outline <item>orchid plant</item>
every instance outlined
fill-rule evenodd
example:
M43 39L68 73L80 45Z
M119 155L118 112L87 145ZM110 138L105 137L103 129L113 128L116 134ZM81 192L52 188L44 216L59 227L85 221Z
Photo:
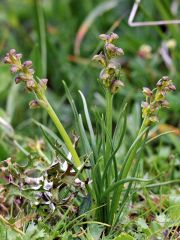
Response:
M106 111L104 116L97 113L98 130L92 124L86 100L82 92L80 93L83 103L86 122L83 123L81 115L79 115L76 107L67 85L63 83L75 117L77 130L79 136L83 146L83 153L88 156L89 166L85 168L84 158L78 152L76 146L71 139L65 129L46 97L47 79L40 79L36 77L30 60L21 63L22 54L16 53L16 50L11 49L4 59L4 63L11 65L11 71L15 76L15 84L24 83L28 92L33 92L35 97L29 104L30 108L42 107L47 112L54 123L71 157L71 163L73 164L75 171L80 172L80 179L86 183L86 199L90 200L93 218L94 220L109 224L111 231L117 225L130 194L134 182L145 182L150 180L138 178L137 176L139 163L141 158L141 154L146 144L150 128L158 122L158 113L160 109L170 107L166 97L167 93L176 90L175 86L170 78L165 76L160 79L153 90L146 87L142 88L146 100L141 103L142 111L142 124L136 137L129 147L129 149L122 160L118 158L117 153L123 143L123 139L126 137L127 111L127 103L121 106L117 124L113 122L113 98L125 85L121 79L121 65L119 60L124 54L123 49L119 48L115 44L119 37L115 32L108 34L103 34L99 35L100 40L104 42L104 47L100 53L94 56L92 60L99 63L102 67L98 80L104 91L106 100ZM85 123L89 130L85 131ZM69 159L66 155L65 160Z

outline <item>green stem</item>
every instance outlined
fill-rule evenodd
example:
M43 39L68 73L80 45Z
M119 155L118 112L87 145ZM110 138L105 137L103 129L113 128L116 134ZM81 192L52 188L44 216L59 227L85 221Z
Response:
M78 167L81 165L81 162L77 153L66 131L56 114L54 110L53 109L45 96L46 95L40 96L38 93L38 97L39 99L44 101L46 103L42 105L47 111L52 120L57 128L68 149L71 154L74 161L75 166Z
M106 94L106 100L107 104L106 111L106 141L105 145L104 167L105 167L111 155L111 147L112 129L112 110L113 100L113 96L110 92L109 89L107 89ZM106 206L105 204L104 209L105 215L103 220L106 222L108 222L108 214L109 210L110 198L108 194L106 200ZM106 189L109 188L111 181L111 168L109 168L108 175L106 178L105 185L106 183Z
M112 129L112 109L113 95L109 92L111 91L107 90L106 95L107 104L106 113L106 126L107 130L106 139L106 147L105 158L106 164L111 154L111 145Z

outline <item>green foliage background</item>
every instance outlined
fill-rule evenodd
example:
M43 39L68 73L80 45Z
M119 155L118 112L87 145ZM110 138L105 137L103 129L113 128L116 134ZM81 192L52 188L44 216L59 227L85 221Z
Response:
M91 62L92 55L101 50L97 36L101 33L112 31L116 32L120 37L117 45L124 49L125 55L122 60L122 79L126 87L115 97L115 106L114 121L118 116L118 111L124 99L129 100L129 106L127 140L125 140L120 154L128 148L128 143L135 137L141 122L140 115L140 103L143 98L141 91L143 86L152 87L164 75L168 75L174 80L177 90L174 94L169 96L171 108L161 114L161 123L166 123L176 128L178 135L170 134L149 145L146 150L145 163L141 166L142 170L139 177L143 177L148 169L148 176L155 176L161 173L158 178L161 182L166 180L179 178L180 149L179 144L180 88L180 25L173 25L158 27L141 27L133 28L128 25L128 18L133 4L133 0L84 0L23 0L0 0L0 59L12 48L24 54L24 59L31 59L38 77L48 78L48 97L60 118L70 132L74 130L74 118L66 97L62 82L64 79L71 90L79 112L83 111L81 99L78 93L79 88L83 92L93 112L95 105L102 113L105 102L101 89L96 80L100 71L99 67ZM17 154L15 148L11 142L10 137L13 131L17 134L19 141L26 146L26 141L30 138L36 139L43 135L36 125L32 123L32 119L40 121L51 129L56 131L45 113L40 110L34 111L28 109L28 103L32 96L25 95L22 86L15 86L7 66L0 64L0 117L6 120L6 125L1 125L0 132L0 161ZM180 10L174 17L170 10L172 0L143 0L135 21L142 21L180 18ZM161 56L159 51L163 43L170 39L176 40L176 47L169 52L173 64L168 68ZM147 60L140 58L138 54L139 48L144 44L150 45L152 49L152 58ZM144 236L158 226L153 226L149 230L140 217L136 224ZM171 193L177 201L177 187L171 188L166 186L163 192L168 195ZM82 36L83 30L85 34L80 44L80 53L78 54L78 49L79 37ZM154 202L150 199L149 204L156 213L157 209L153 206ZM170 215L174 217L179 209L175 211L170 211ZM132 225L125 220L125 229ZM15 157L23 158L19 152ZM174 204L171 198L169 205ZM139 207L137 213L142 214ZM153 195L159 192L154 190ZM88 233L91 237L91 228ZM40 232L43 237L43 232Z

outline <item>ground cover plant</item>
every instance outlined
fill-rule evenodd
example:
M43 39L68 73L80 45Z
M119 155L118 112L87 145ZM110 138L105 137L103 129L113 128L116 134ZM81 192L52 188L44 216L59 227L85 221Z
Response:
M0 2L0 24L1 28L0 45L0 125L0 238L7 239L179 239L179 176L179 111L179 25L141 28L130 28L127 24L129 12L132 6L132 1L118 0L79 1L77 6L74 0L50 1L15 1L8 0ZM178 1L164 0L142 1L136 19L140 21L179 18ZM15 62L11 68L16 83L12 79L8 63L10 55ZM97 38L100 32L109 32L104 34ZM114 29L120 37L112 33ZM37 109L28 109L28 102L31 107ZM23 56L17 52L23 52ZM12 48L18 49L9 51Z
M92 58L103 67L99 76L99 83L103 90L106 98L105 115L95 109L96 128L93 128L85 97L81 91L79 91L83 103L85 119L82 121L82 116L78 114L77 109L66 83L64 82L66 93L74 114L76 131L71 140L45 95L48 79L40 79L36 76L30 60L22 62L22 54L16 53L16 49L11 49L4 58L4 63L11 66L11 71L15 76L15 84L25 83L26 92L34 93L35 97L29 104L32 109L42 107L49 115L59 133L61 138L51 133L47 127L38 122L48 146L51 154L45 152L42 141L31 141L30 150L19 145L15 137L11 136L16 145L26 157L26 160L18 156L14 162L12 158L2 161L1 174L2 209L5 215L11 215L13 224L1 215L1 221L19 234L18 239L28 239L32 235L36 239L54 239L58 238L62 239L71 238L91 238L91 232L87 224L97 224L97 234L102 238L113 238L119 234L119 239L133 239L135 234L122 233L122 228L119 224L134 194L137 190L156 187L167 184L178 183L178 179L153 184L154 179L140 178L139 176L142 154L146 145L153 139L148 139L150 128L158 122L158 113L160 109L170 107L166 97L167 93L177 89L170 78L164 75L157 83L153 90L143 87L143 93L146 100L141 104L143 121L137 134L126 153L117 157L117 153L122 145L126 130L127 118L127 101L121 104L117 123L113 123L113 97L124 87L124 83L120 79L121 70L120 57L125 54L123 50L113 44L119 37L114 33L109 34L102 34L98 37L104 42L103 50ZM156 235L156 231L143 220L139 220L146 231L146 237ZM169 221L173 227L177 228L178 219ZM171 234L168 230L162 234L177 236L176 230ZM85 230L77 227L86 224ZM9 213L9 203L12 207ZM85 131L85 122L88 126Z

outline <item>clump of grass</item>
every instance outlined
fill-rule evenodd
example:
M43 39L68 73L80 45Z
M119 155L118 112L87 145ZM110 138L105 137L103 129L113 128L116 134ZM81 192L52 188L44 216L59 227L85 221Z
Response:
M64 82L66 93L72 107L75 118L75 123L82 146L81 152L84 154L81 157L76 148L76 144L69 137L63 125L57 116L45 95L47 84L47 79L40 79L35 76L31 61L21 62L22 55L17 53L13 48L4 58L4 62L11 65L11 73L16 74L15 83L24 83L28 91L33 92L36 99L30 102L30 108L42 107L47 112L57 128L61 137L69 152L68 156L65 156L65 160L69 161L69 153L72 158L72 162L81 179L86 181L86 198L91 204L91 209L95 209L92 214L92 219L96 221L105 223L110 226L107 231L112 230L116 227L130 194L134 182L145 182L150 180L137 177L138 173L140 158L147 140L149 131L152 126L158 122L158 113L161 108L169 107L166 97L167 93L176 89L173 83L167 76L162 77L157 83L156 87L152 90L146 87L142 88L145 96L145 100L142 104L142 124L133 142L129 145L129 149L122 159L118 158L117 153L122 145L126 134L127 116L127 103L123 104L120 109L119 117L116 123L113 122L113 100L115 95L125 86L121 79L121 67L119 59L124 55L124 51L115 45L118 38L117 34L113 33L109 34L102 34L98 37L105 43L102 52L94 56L93 60L99 63L102 67L98 80L104 91L106 102L106 108L105 115L101 115L98 111L96 114L97 128L93 127L86 100L82 92L80 92L84 108L85 122L82 121L81 115L79 115L72 97L68 88ZM85 131L85 124L87 124L87 131ZM54 147L57 152L57 146ZM86 161L83 160L86 155ZM127 182L127 187L124 186ZM50 142L47 136L47 140Z

